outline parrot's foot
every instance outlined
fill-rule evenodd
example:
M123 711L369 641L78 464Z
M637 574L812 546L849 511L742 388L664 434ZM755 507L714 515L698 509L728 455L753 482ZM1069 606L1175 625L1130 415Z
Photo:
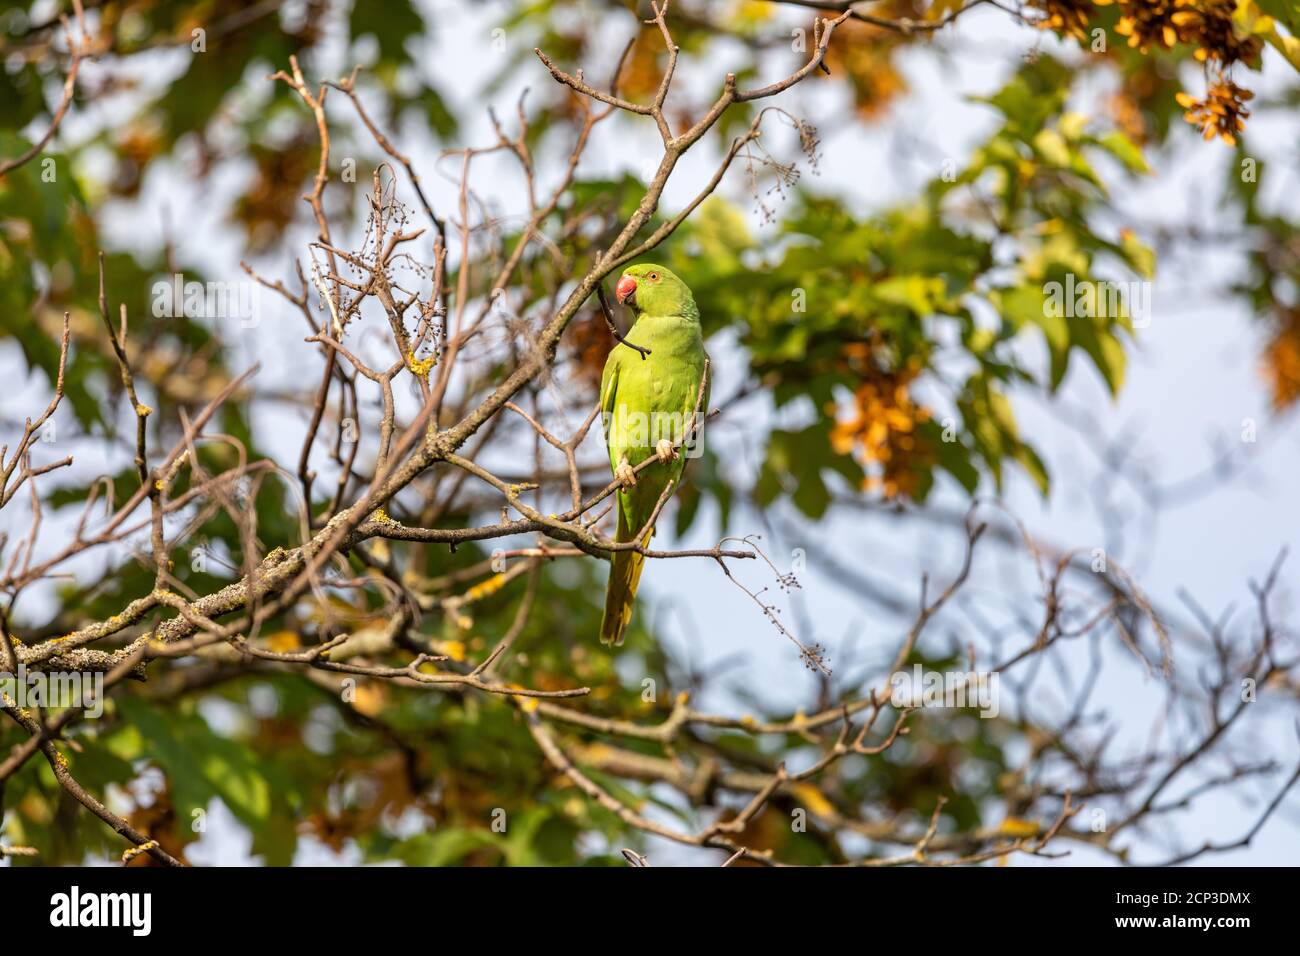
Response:
M656 453L661 462L667 463L679 457L672 441L665 438L659 440L656 445Z
M636 476L634 471L626 457L623 457L614 470L614 476L616 480L625 487L630 487L636 484Z

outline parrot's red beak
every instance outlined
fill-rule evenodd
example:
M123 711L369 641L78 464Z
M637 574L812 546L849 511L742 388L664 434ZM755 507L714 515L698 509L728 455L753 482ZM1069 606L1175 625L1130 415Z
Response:
M627 304L629 300L635 294L637 287L637 283L634 277L624 274L619 280L616 286L616 297L621 304Z

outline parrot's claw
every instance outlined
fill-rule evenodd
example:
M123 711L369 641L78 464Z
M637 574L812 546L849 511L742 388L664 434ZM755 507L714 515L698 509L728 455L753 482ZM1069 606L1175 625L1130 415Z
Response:
M675 448L673 442L665 438L658 441L656 445L656 453L661 462L666 463L670 462L678 457L678 453Z
M614 477L623 487L630 487L636 484L636 474L626 458L622 458L614 470Z

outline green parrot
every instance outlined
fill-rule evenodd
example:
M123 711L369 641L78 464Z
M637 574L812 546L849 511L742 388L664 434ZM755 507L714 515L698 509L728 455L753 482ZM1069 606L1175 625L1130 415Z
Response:
M698 402L701 415L707 410L706 357L698 310L688 285L661 265L645 264L628 267L616 285L616 299L633 311L634 323L627 336L632 343L650 352L647 357L620 341L610 352L603 372L600 397L604 431L614 477L623 485L616 493L617 525L615 541L626 542L634 540L653 515L659 499L671 485L674 492L685 465L684 456L674 448L688 434ZM601 643L620 645L631 617L634 599L645 557L627 549L613 553L601 633ZM636 474L633 469L651 456L658 460ZM654 527L646 530L643 544L648 544ZM700 401L700 383L705 382L706 392Z

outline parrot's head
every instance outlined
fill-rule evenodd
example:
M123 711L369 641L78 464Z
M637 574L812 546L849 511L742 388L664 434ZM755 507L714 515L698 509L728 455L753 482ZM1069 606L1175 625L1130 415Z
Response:
M662 266L654 264L638 264L630 267L624 271L616 286L616 296L619 302L629 307L637 315L687 315L694 314L692 295L688 286L671 271Z

